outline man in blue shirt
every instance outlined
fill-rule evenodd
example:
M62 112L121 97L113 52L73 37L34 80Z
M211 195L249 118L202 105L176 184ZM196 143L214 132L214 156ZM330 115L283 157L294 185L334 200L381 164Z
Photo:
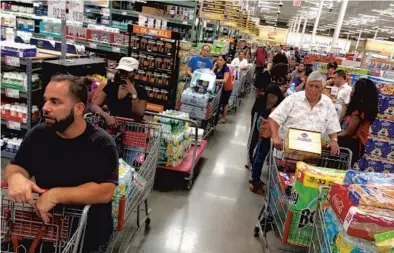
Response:
M211 60L207 58L208 55L210 51L210 49L209 45L204 45L202 48L201 54L198 56L193 56L189 62L187 73L190 76L192 76L194 71L198 69L205 68L211 69L213 68L213 64Z

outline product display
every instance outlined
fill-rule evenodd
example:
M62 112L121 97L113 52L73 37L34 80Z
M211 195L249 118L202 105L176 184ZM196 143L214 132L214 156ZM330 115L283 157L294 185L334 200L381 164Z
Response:
M328 199L331 207L341 222L347 234L354 237L370 240L373 240L375 234L391 231L394 226L394 211L389 209L376 207L379 200L382 196L381 194L377 195L373 195L364 191L356 192L360 197L365 198L369 197L373 198L372 205L359 205L351 195L352 185L348 186L338 184L334 184L331 189L328 195ZM392 195L384 196L385 201L389 201L394 202Z
M358 161L356 169L368 171L394 173L394 144L393 140L394 136L394 82L380 78L369 76L367 77L375 82L376 86L380 92L378 101L379 109L378 118L371 124L369 138L365 148L365 155ZM353 76L354 81L361 76Z

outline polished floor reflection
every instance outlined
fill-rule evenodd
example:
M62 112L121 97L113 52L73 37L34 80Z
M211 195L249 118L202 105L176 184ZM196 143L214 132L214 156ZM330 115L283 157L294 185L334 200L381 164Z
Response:
M246 148L250 122L250 111L253 101L253 94L243 99L241 107L235 115L232 111L227 124L219 125L214 136L209 139L209 144L203 155L204 163L201 167L201 171L191 191L154 191L151 198L152 217L151 228L147 233L141 232L135 240L129 252L148 253L238 253L245 252L249 253L262 252L260 242L253 237L253 229L259 211L263 203L263 197L255 195L249 191L247 182L249 177L249 171L244 168L246 157Z

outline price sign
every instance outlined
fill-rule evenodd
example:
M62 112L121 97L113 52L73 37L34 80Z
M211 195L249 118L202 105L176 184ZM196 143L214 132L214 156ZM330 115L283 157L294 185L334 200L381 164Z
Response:
M9 56L5 56L5 63L6 65L16 67L20 67L20 58L16 57Z
M294 0L293 2L293 6L296 7L301 7L302 3L302 1Z
M144 188L147 183L147 181L140 175L139 175L136 171L134 175L134 179L133 181L136 186L139 191L140 189L140 191L144 189Z
M66 20L66 1L60 0L57 1L53 0L49 0L48 3L48 17L55 18L63 20Z
M19 99L20 98L19 91L20 90L11 89L7 89L6 87L5 92L6 97Z
M112 47L112 52L116 53L120 53L120 48L118 47Z
M69 20L80 22L83 22L84 20L84 1L83 1L74 0L69 2Z
M21 123L19 122L11 121L7 121L7 128L14 130L21 130Z

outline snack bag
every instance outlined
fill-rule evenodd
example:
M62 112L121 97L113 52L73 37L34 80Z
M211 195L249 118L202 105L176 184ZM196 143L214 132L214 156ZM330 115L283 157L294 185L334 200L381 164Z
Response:
M369 184L390 185L394 185L394 174L385 174L383 177L382 173L370 172L366 172L351 170L347 170L346 173L344 180L344 184L358 184L365 185Z
M358 205L349 195L349 186L338 184L333 184L327 197L330 205L337 216L343 225L344 229L348 235L368 240L374 240L374 235L385 232L392 231L394 227L394 211L386 208L379 208L372 206ZM365 197L363 193L361 197Z
M383 187L380 185L361 185L353 184L348 187L349 195L350 199L357 205L389 209L394 211L394 185L386 185Z
M292 198L293 196L293 204L291 207L293 214L290 228L291 232L287 242L303 246L308 246L310 242L310 238L312 231L315 210L317 205L319 193L319 188L322 186L330 186L336 182L342 182L345 175L345 171L342 171L333 169L318 167L301 162L297 162L296 179L294 184Z

